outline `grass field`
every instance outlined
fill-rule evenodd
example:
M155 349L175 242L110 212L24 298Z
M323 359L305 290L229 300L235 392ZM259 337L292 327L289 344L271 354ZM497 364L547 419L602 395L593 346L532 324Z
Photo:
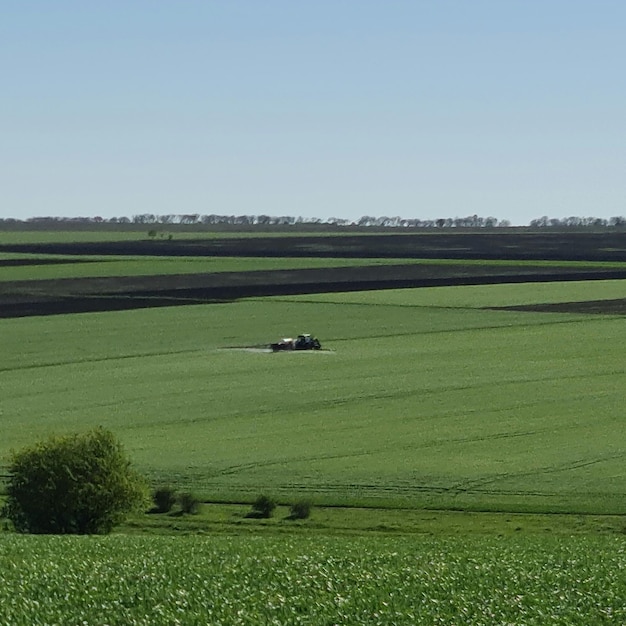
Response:
M288 537L35 537L4 536L0 545L0 623L16 626L34 626L47 624L180 625L334 624L401 625L429 624L506 625L510 624L581 626L625 623L625 578L618 574L626 569L626 553L622 537L505 539L482 537L461 538L403 537L320 538Z
M9 451L48 434L85 429L100 423L119 435L139 468L156 483L166 481L194 489L207 498L237 501L269 491L284 499L303 494L325 503L505 510L568 511L622 513L626 511L622 404L626 392L622 347L625 331L622 317L489 310L484 307L621 298L626 285L622 280L585 283L464 287L257 299L226 304L64 316L0 320L3 343L0 462L5 462ZM302 330L318 333L326 349L320 353L271 354L247 349Z
M204 257L93 257L86 263L84 257L59 257L74 262L58 264L0 267L0 281L30 280L114 276L140 276L197 273L244 272L259 270L269 270L344 267L352 267L414 263L419 261L398 259L364 259L302 258L270 258ZM33 258L33 255L4 254L4 258ZM39 258L54 259L51 255ZM600 267L608 267L605 263Z
M13 253L0 253L0 281L12 281L115 276L139 276L200 273L241 272L260 270L271 270L343 267L353 267L387 265L422 264L427 262L420 259L381 259L298 257L294 258L250 257L107 257L95 256L86 258L82 256L40 255ZM437 265L471 268L487 265L494 268L515 265L522 271L526 268L537 268L538 262L524 261L512 262L440 260ZM564 267L586 269L623 269L626 264L611 262L557 262L545 261L540 266L557 268ZM46 263L2 266L2 260L21 261L42 260Z
M290 624L482 624L625 624L623 571L626 567L623 516L626 512L623 415L626 382L623 375L624 316L512 311L492 307L624 299L626 281L605 281L427 288L248 299L229 303L0 320L3 359L0 368L0 474L11 451L46 436L104 425L120 437L137 467L155 484L168 483L216 502L194 516L136 515L110 537L29 537L0 532L0 623L14 626L46 624ZM260 269L259 263L333 264L334 260L124 259L96 263L0 269L5 279L100 275ZM270 520L246 519L250 501L266 491L285 504L306 496L316 503L311 520L288 521L286 505ZM325 349L318 353L268 353L257 348L282 336L306 331L319 335Z

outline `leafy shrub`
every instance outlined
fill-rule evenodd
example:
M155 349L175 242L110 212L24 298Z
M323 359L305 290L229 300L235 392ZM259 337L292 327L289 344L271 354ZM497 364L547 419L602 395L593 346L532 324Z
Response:
M290 511L290 519L307 519L310 517L313 506L309 500L299 500L291 506Z
M276 503L273 498L265 494L258 497L253 504L251 513L248 517L267 518L271 518L276 507Z
M144 508L147 500L147 489L143 480L132 468L124 453L121 445L111 432L99 427L86 433L54 437L14 453L10 459L7 498L3 513L11 520L18 532L64 534L105 534L124 519L127 513Z
M166 513L170 511L177 502L177 496L175 490L169 486L162 486L153 491L153 496L154 510L159 513Z
M201 502L194 494L188 492L180 494L179 499L179 504L183 513L192 514L197 514L199 511Z

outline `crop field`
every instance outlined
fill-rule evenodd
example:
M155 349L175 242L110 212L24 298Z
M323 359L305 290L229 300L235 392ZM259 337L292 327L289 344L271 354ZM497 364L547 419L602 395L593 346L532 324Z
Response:
M206 624L229 626L267 624L415 625L420 624L512 625L558 625L623 624L626 620L625 593L626 546L622 537L500 539L495 537L451 538L415 537L306 538L302 537L142 537L114 536L105 538L4 536L0 544L0 623L21 626L81 624L97 625Z
M244 272L264 270L296 270L312 268L353 267L369 267L387 265L426 264L423 259L375 258L368 259L352 258L288 257L190 257L80 256L64 256L45 254L0 253L0 282L32 280L52 280L62 278L144 276L199 273ZM625 270L625 264L613 262L594 263L584 262L547 262L541 263L544 268L594 270ZM511 262L441 260L437 263L443 267L463 267L469 270L487 266L493 268L510 268ZM519 261L515 264L519 272L537 268L537 262Z
M95 242L117 242L121 241L134 242L152 239L147 233L154 230L157 234L154 239L159 240L172 234L174 241L190 239L217 239L263 237L276 237L299 236L301 232L290 233L280 231L276 233L257 231L246 232L241 230L216 232L214 230L208 231L199 230L198 227L186 228L179 226L170 229L156 225L144 225L143 227L122 225L118 228L113 227L96 229L92 226L89 230L56 230L48 229L34 230L0 230L0 245L7 244L59 243L78 242L88 243ZM326 232L323 236L333 236L334 232Z
M622 410L626 391L623 350L626 331L623 315L595 313L519 311L493 308L623 298L626 281L611 281L448 287L250 299L220 304L0 320L3 342L0 464L5 463L10 451L45 435L85 429L100 424L116 432L136 464L155 484L165 482L192 489L208 499L238 501L268 491L283 499L306 496L320 503L529 511L625 513L625 439ZM259 348L280 337L310 331L319 336L325 349L318 353L271 354Z
M481 260L506 260L623 262L626 248L626 233L619 230L607 230L600 232L588 232L539 230L534 232L512 229L496 229L489 231L468 231L449 229L411 232L399 230L380 233L351 230L313 234L296 230L268 233L231 233L227 236L197 232L169 238L139 236L136 232L106 232L65 234L54 233L43 238L43 233L25 234L0 232L0 251L58 254L108 255L197 256L400 258Z
M195 257L101 257L67 256L11 254L0 254L0 282L12 281L113 276L114 277L227 272L244 272L264 270L296 270L308 268L352 267L384 265L397 265L407 263L418 263L419 261L396 259L369 259L364 263L364 259L302 258L285 258Z
M35 298L28 316L0 318L3 360L0 366L0 475L12 451L45 436L105 426L121 439L133 462L154 486L166 483L214 503L195 516L137 515L116 535L105 537L31 537L0 532L0 625L105 624L527 624L624 624L626 553L621 516L626 514L626 435L623 428L626 279L565 281L330 292L252 297L237 296L212 303L118 310L84 313L41 315L46 298L75 293L77 299L99 298L97 279L125 297L124 289L147 289L156 283L166 292L186 275L261 270L291 270L296 283L316 268L377 266L382 281L388 264L417 265L420 258L254 257L79 256L3 250L0 258L3 299L14 293ZM544 257L530 266L523 262L437 260L419 271L448 280L492 273L553 271ZM622 263L591 264L588 259L621 254L592 248L580 266L557 260L568 239L544 240L556 270L622 272ZM272 354L268 343L301 332L316 333L324 348L319 352ZM146 241L143 234L52 234L48 242ZM267 492L283 504L273 520L246 519L249 502ZM299 522L287 520L288 503L307 497L316 505L312 518ZM22 241L45 241L31 232ZM480 252L483 239L467 240ZM132 282L143 275L154 282Z

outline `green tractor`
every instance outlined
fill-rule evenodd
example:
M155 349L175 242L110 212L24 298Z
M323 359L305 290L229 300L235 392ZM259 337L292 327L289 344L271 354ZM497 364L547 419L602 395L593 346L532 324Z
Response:
M317 350L321 350L321 342L316 338L309 334L302 334L295 338L284 338L277 342L270 345L273 352L288 351Z

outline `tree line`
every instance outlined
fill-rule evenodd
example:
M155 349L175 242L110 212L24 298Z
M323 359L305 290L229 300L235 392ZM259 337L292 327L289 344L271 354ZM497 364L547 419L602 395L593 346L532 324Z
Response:
M104 224L125 224L159 226L190 225L212 226L217 225L244 226L276 226L323 225L345 227L357 227L396 228L400 229L503 228L511 227L510 220L474 215L462 217L430 219L408 218L381 216L363 216L356 220L332 217L327 219L289 216L252 215L188 214L159 214L144 213L126 217L59 217L53 216L33 217L23 220L12 218L0 218L0 225L34 225L42 227L46 226ZM544 216L531 220L528 226L532 228L595 228L626 227L626 217L618 216L608 218L588 217L577 217L553 218Z

